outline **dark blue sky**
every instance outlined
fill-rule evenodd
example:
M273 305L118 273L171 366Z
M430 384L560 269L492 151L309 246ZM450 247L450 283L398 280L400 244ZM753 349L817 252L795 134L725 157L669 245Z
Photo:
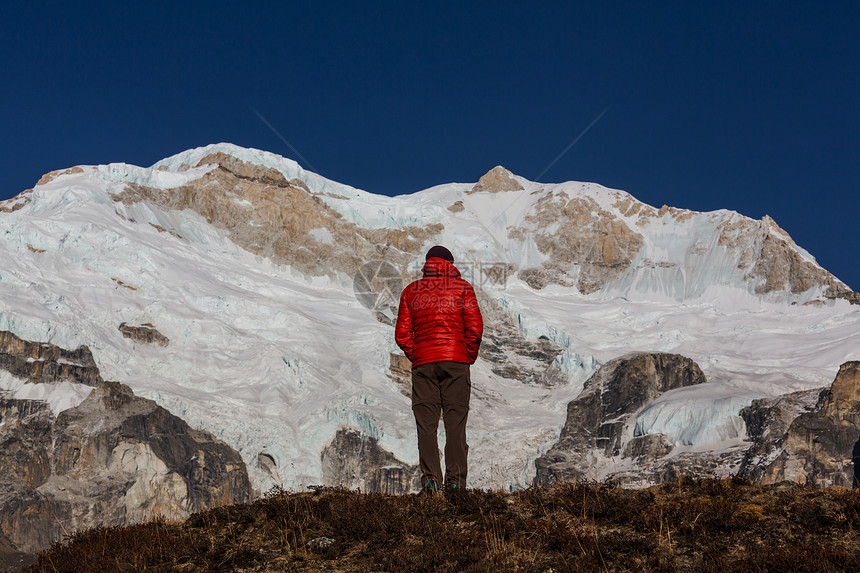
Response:
M860 2L570 2L437 4L304 2L147 4L7 2L0 7L2 133L0 199L32 186L43 172L79 164L125 162L146 166L184 149L224 141L299 158L251 110L256 108L323 176L377 193L410 193L439 183L473 181L497 163L533 180L607 107L604 117L543 176L541 181L583 180L623 189L646 202L699 210L732 209L756 218L769 214L840 279L859 290L860 192Z

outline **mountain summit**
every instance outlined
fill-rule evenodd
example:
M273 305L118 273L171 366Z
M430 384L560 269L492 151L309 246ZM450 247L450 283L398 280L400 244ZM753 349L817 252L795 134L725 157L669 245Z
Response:
M479 179L478 183L468 192L470 193L485 192L496 193L504 191L518 191L523 190L523 186L510 171L501 166L496 166L491 170Z

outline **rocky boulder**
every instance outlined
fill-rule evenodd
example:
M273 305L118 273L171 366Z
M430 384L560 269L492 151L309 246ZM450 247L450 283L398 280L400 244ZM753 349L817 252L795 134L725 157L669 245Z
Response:
M126 323L122 323L118 328L122 333L124 337L145 344L156 344L165 348L169 343L169 339L155 328L151 323L144 323L138 326L130 325Z
M535 461L537 473L535 483L539 485L548 485L560 480L597 478L601 461L615 457L661 457L672 449L660 435L633 437L634 415L663 393L675 389L706 382L705 376L697 364L690 359L679 355L659 353L634 353L605 363L585 384L582 393L568 404L566 420L557 443L545 454Z
M860 455L860 360L843 363L830 389L811 392L807 399L817 394L815 405L795 417L784 432L779 432L779 424L770 429L770 434L778 437L772 438L766 448L753 445L741 471L743 475L766 484L787 480L818 487L838 486L851 487L856 483L856 462ZM751 438L757 439L757 421L766 425L777 416L761 410L769 405L755 403L742 413L746 420ZM777 402L771 409L779 407ZM791 395L780 400L790 399Z
M341 428L336 433L332 441L326 446L321 455L324 481L326 485L340 486L352 489L359 489L364 492L375 492L389 494L403 494L418 490L420 482L420 472L417 466L407 464L400 461L391 453L380 447L377 440L357 430Z
M782 443L791 424L800 415L814 409L825 389L821 388L791 393L773 398L756 399L739 413L745 424L748 438L751 444L745 453L738 475L756 482L761 480L764 468L772 463L782 452Z
M128 524L162 515L176 520L211 506L248 501L252 490L241 455L206 432L197 431L150 400L137 397L128 387L116 382L102 382L89 351L77 350L77 366L89 374L74 379L76 385L88 381L99 381L84 399L61 409L50 397L52 393L68 391L68 376L82 371L66 368L70 353L51 345L27 342L6 333L0 364L8 365L17 389L30 384L43 385L48 401L15 398L15 390L0 391L0 537L5 537L15 551L33 554L83 528ZM16 365L43 362L39 380L21 379ZM26 360L33 352L38 355L31 363Z

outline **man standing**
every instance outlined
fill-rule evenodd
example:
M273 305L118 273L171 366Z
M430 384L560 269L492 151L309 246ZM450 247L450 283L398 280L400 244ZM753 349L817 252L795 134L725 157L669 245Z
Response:
M466 488L467 460L466 426L471 388L470 365L476 361L482 337L483 323L476 296L471 285L461 278L450 251L442 246L434 246L427 252L422 278L408 285L401 294L395 333L395 340L412 364L412 406L417 426L419 458L424 493L437 493L442 480L437 438L438 421L442 413L446 433L445 458L446 467L444 484L448 490Z

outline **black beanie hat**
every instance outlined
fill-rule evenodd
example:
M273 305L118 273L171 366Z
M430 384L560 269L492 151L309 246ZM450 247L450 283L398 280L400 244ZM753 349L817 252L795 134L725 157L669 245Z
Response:
M453 263L454 258L451 252L443 246L437 245L429 249L424 260L428 260L434 257L443 259Z

